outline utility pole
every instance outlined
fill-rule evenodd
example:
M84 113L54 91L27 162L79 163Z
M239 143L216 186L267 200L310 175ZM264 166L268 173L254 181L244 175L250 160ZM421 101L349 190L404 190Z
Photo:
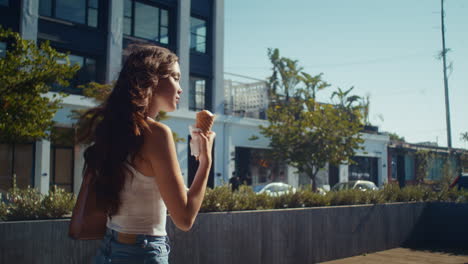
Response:
M446 119L447 135L447 139L448 149L452 148L451 132L450 111L449 102L448 83L447 72L446 59L446 55L447 51L445 45L445 30L444 19L445 15L444 10L444 0L441 0L441 15L442 43L443 50L442 51L443 67L444 79L445 97Z

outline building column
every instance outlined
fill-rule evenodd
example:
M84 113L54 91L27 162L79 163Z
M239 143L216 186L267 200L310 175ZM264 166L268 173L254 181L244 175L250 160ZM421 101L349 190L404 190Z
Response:
M226 142L225 144L226 137L221 136L225 134L224 127L225 127L224 122L219 124L215 123L212 129L217 135L215 139L214 150L214 186L219 186L223 184L228 182L230 176L229 174L226 180L225 161L225 148Z
M190 75L190 19L191 1L183 0L178 0L177 19L177 48L176 52L179 58L179 63L181 74L180 85L183 90L183 93L180 99L179 104L179 110L189 110L189 93L190 85L189 81Z
M106 83L110 83L113 81L117 80L121 67L123 44L123 21L124 5L122 0L110 0L108 3L109 10L108 23L107 44L106 65Z
M21 4L20 21L20 33L23 39L36 41L38 32L38 22L39 4L39 0L22 0Z
M188 146L188 142L178 142L176 146L177 153L180 166L180 168L184 182L185 185L188 186L188 150L189 152Z
M380 159L379 160L379 165L378 163L379 169L380 170L381 170L379 185L380 186L381 186L388 183L388 165L389 167L388 160L388 155L387 151L383 151ZM387 150L387 145L385 145L385 150Z
M51 146L50 141L47 140L35 141L36 146L35 161L35 181L34 179L35 184L35 188L39 190L42 194L46 194L49 190L50 178L50 152Z
M347 165L339 165L339 182L348 182L349 180L349 166Z
M224 114L224 105L225 101L224 94L224 0L215 0L214 3L213 35L213 83L212 87L213 95L212 99L213 105L213 109L214 113L220 114Z
M234 145L232 137L232 124L228 122L230 120L226 120L223 131L224 141L224 159L223 163L224 169L224 173L225 173L223 177L226 183L230 181L228 180L232 177L232 173L236 171L235 162L236 162L235 157L236 146Z
M287 183L292 186L297 188L298 186L299 188L299 173L296 173L297 169L289 165L287 165Z

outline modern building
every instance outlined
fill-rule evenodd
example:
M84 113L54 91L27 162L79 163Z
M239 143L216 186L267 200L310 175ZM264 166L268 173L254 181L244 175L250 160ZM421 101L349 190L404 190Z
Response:
M62 103L63 108L53 117L57 125L56 130L68 136L70 140L43 140L26 144L18 144L13 147L9 144L0 144L0 190L8 189L12 183L12 172L15 167L18 186L23 187L31 185L46 193L50 186L55 184L71 191L77 192L81 183L81 172L83 165L83 147L73 144L73 119L69 118L72 110L90 108L97 103L83 97L76 85L93 81L109 83L116 79L120 70L124 50L132 42L154 43L172 50L179 56L182 75L181 85L184 90L177 113L173 114L168 122L176 133L187 141L176 146L185 180L189 182L194 173L195 162L188 154L188 126L194 123L196 110L209 109L219 116L222 124L224 109L223 70L224 26L224 0L89 0L0 0L0 26L19 32L26 39L38 42L48 41L58 51L70 53L70 61L82 66L71 86L56 89L70 94ZM214 185L214 173L222 175L225 170L222 153L224 154L223 125L216 125L215 130L218 134L215 149L216 160L210 178L210 185ZM8 49L8 43L0 42L0 55Z
M225 105L225 114L230 115L260 119L266 119L266 112L269 103L267 82L264 80L254 78L231 73L225 73L224 85L226 102Z
M438 146L435 142L424 142L415 144L399 141L392 141L388 146L388 164L391 164L388 168L388 181L398 183L401 187L423 181L427 183L436 182L442 180L444 176L454 178L463 172L468 172L468 151L464 149L460 149L443 147Z
M42 141L14 145L0 143L0 192L12 186L12 172L14 167L19 187L32 185L44 193L54 184L71 191L78 192L82 179L83 157L84 147L73 143L73 120L70 116L71 111L95 106L96 102L82 97L76 85L92 81L107 83L115 80L121 67L123 52L131 42L147 42L167 47L179 56L182 75L181 86L184 90L177 111L169 114L170 118L164 122L186 141L175 143L185 184L190 185L196 172L197 162L190 154L188 127L194 124L196 111L203 109L211 110L217 116L213 129L217 135L214 145L213 165L208 183L210 187L229 182L231 175L236 175L249 184L260 185L275 181L282 181L295 186L311 183L307 176L297 174L294 169L283 164L272 164L268 162L269 140L259 133L258 125L266 125L265 110L268 103L266 84L264 80L231 74L223 75L224 33L224 0L16 0L0 0L0 25L21 33L24 38L38 42L49 41L51 46L62 52L70 52L70 61L82 67L70 87L55 88L70 94L62 103L62 108L54 118L57 124L56 131L65 136L60 140ZM332 167L325 169L318 175L318 185L327 189L335 183L355 179L369 179L380 185L388 181L387 135L376 133L362 133L365 140L364 149L354 158L359 165ZM0 56L8 47L8 43L0 43Z

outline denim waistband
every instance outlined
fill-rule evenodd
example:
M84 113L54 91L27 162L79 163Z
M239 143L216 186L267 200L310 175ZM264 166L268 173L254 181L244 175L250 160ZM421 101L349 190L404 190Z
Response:
M136 244L145 244L149 242L164 242L168 243L169 241L169 237L167 236L157 236L141 234L137 234L136 237ZM118 232L112 229L108 228L107 228L106 232L106 236L112 237L115 241L117 238L117 236Z

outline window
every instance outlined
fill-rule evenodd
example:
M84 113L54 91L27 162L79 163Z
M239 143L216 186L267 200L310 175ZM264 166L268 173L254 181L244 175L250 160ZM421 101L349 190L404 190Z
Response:
M51 146L50 159L50 185L56 185L64 189L69 192L73 192L73 181L74 159L73 149L74 141L74 136L75 136L73 128L68 128L54 127L52 130Z
M405 155L405 179L406 181L415 179L414 175L415 173L415 167L414 156Z
M96 60L92 58L81 56L74 54L67 55L71 65L79 64L80 68L73 79L70 82L70 87L63 87L55 86L53 87L55 91L61 91L70 93L77 94L81 93L81 90L76 88L76 86L90 82L95 81L96 79ZM57 63L64 64L67 62L63 59L59 59Z
M6 56L6 54L7 44L4 42L0 42L0 58L2 58Z
M98 0L40 0L39 7L39 14L42 16L52 17L81 24L85 24L92 27L97 27L98 15Z
M205 109L205 99L206 83L206 79L191 76L190 78L189 95L189 109L195 111L199 111Z
M169 17L168 10L136 1L129 0L125 0L124 5L124 34L157 42L164 44L169 44Z
M206 44L207 34L206 21L198 18L191 17L191 30L190 47L191 51L194 51L202 53L206 53Z
M378 158L370 157L354 157L351 159L357 163L348 166L349 174L349 181L360 180L367 180L372 182L377 183L378 175Z
M15 169L16 178L16 182L17 186L21 188L25 188L29 185L32 185L34 152L34 147L32 143L27 144L0 144L0 192L6 191L13 186L13 165Z
M9 4L9 0L0 0L0 6L8 6Z

